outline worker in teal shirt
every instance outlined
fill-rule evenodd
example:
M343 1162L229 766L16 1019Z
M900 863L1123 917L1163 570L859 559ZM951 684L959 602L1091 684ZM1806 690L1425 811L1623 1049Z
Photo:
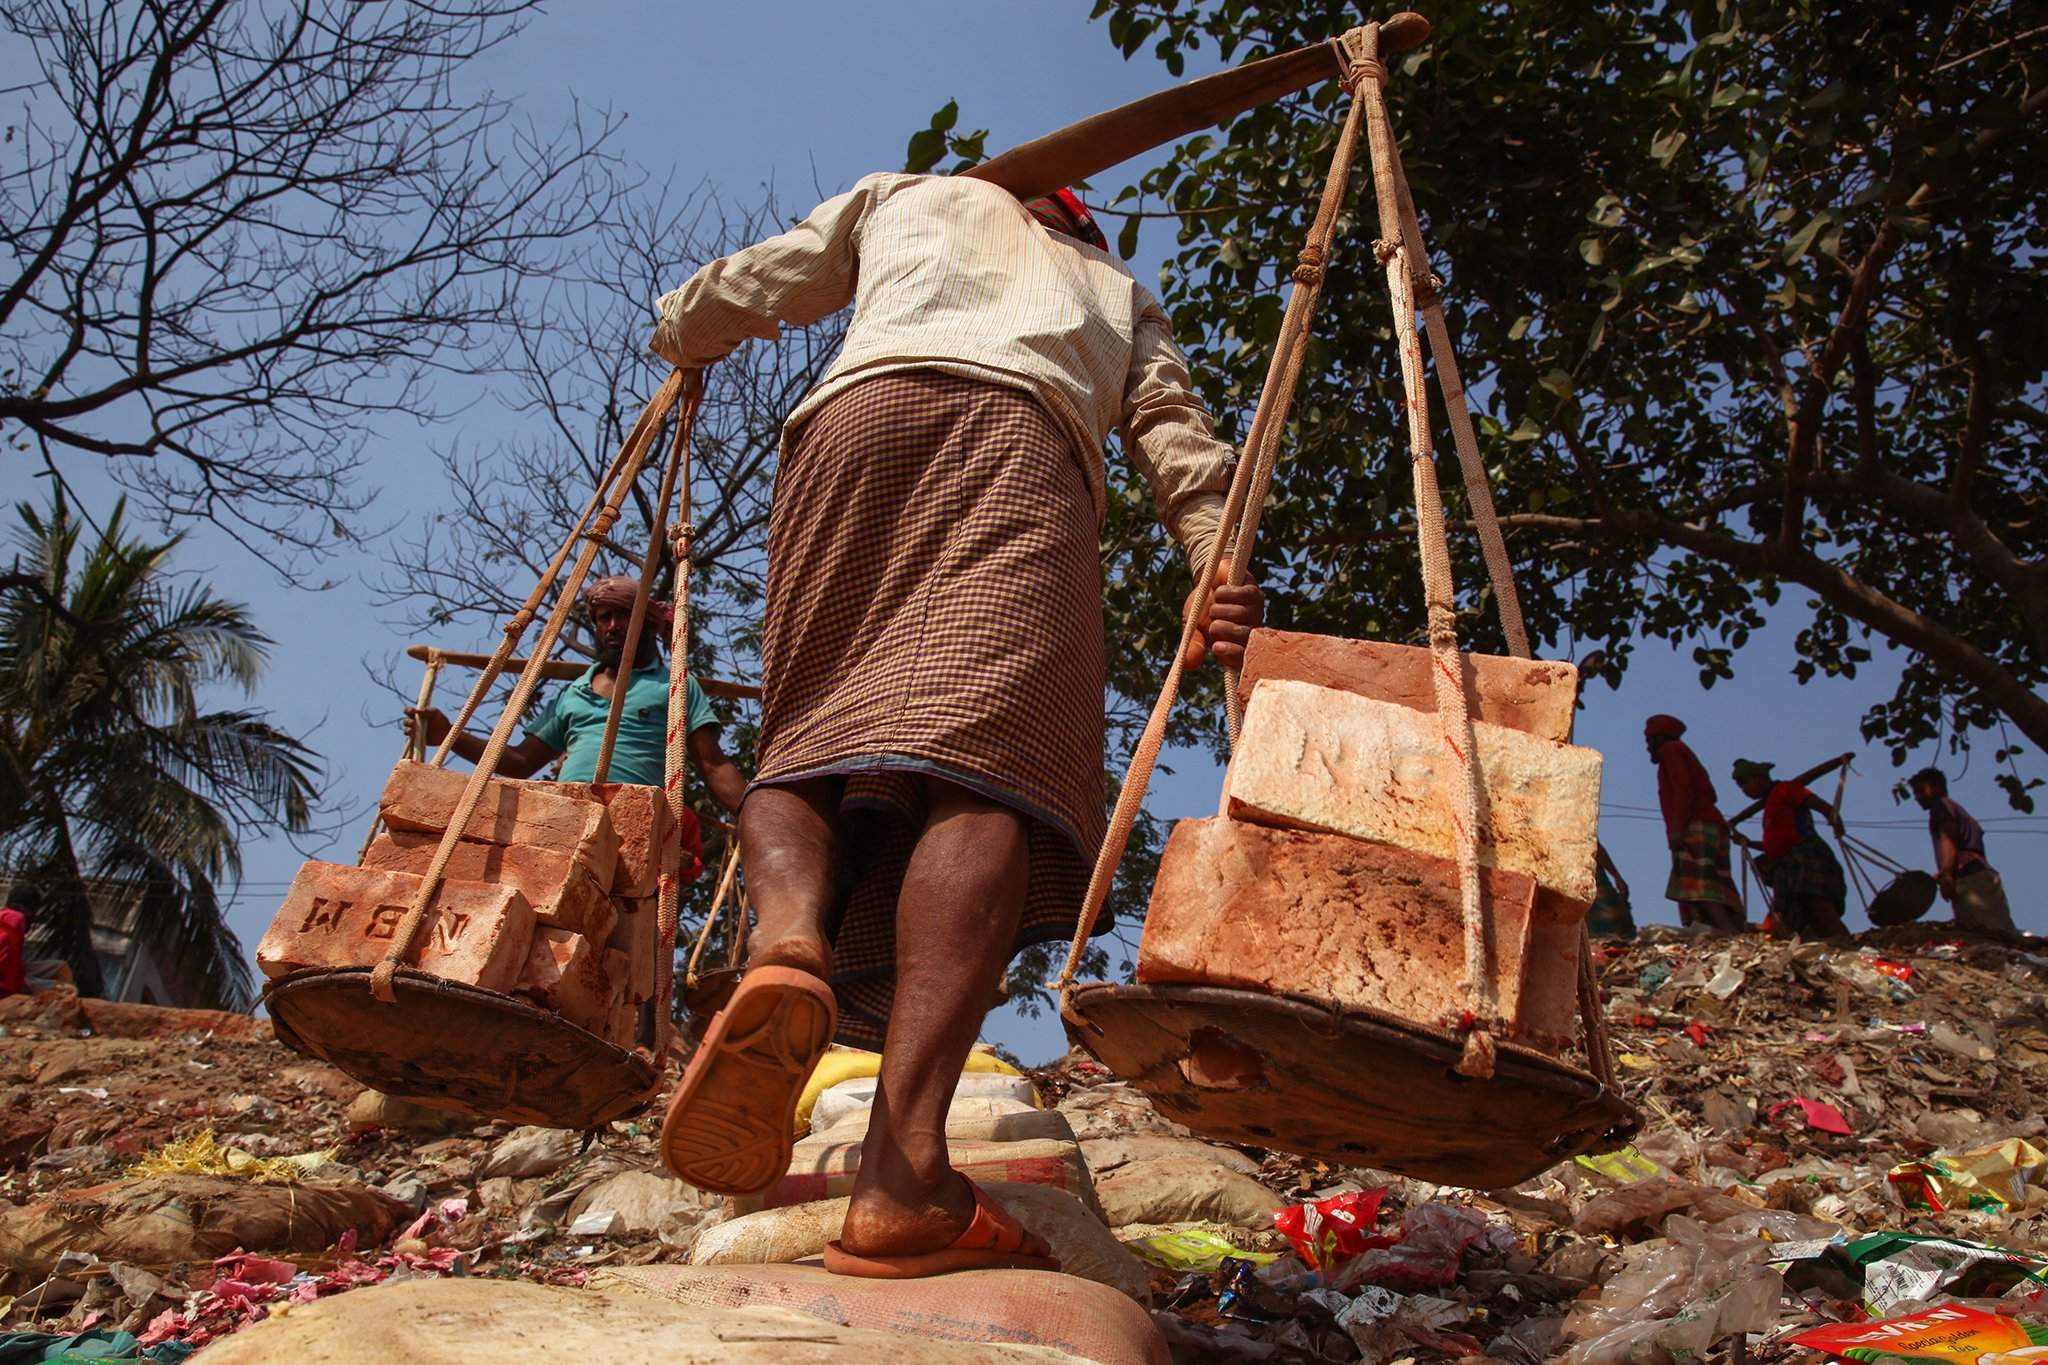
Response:
M620 576L596 580L583 593L598 644L598 656L587 672L555 693L518 744L507 746L497 768L499 776L525 779L561 757L560 781L591 781L619 674L637 581ZM630 675L607 781L661 786L664 780L670 674L656 643L667 604L652 603ZM729 811L738 811L747 781L720 746L720 724L694 678L687 678L688 756L716 800ZM407 708L407 733L417 728L426 746L438 746L452 727L446 715L434 708ZM474 763L482 756L484 741L465 731L456 735L452 751Z

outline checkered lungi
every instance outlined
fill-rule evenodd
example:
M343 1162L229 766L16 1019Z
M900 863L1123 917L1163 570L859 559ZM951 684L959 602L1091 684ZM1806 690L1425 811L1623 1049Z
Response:
M1846 884L1843 869L1834 854L1819 837L1806 837L1798 840L1783 856L1769 861L1765 869L1775 902L1782 908L1788 897L1827 900L1839 908L1846 904Z
M1052 416L1026 391L931 370L879 375L845 390L814 415L782 458L773 494L762 662L763 694L757 784L836 777L849 888L831 923L842 1042L879 1046L893 999L895 906L908 859L924 820L924 777L937 775L1030 816L1027 903L1012 950L1071 936L1104 827L1102 598L1096 516L1079 459Z
M1672 868L1665 892L1667 898L1678 903L1719 902L1742 912L1743 901L1732 877L1728 837L1724 827L1701 819L1687 825L1678 848L1672 850Z

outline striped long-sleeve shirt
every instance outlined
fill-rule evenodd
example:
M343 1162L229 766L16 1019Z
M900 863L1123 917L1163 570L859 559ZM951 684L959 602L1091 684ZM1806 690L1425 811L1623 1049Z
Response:
M1232 456L1195 393L1162 305L1112 255L1046 229L1008 192L974 179L875 174L822 204L790 231L708 264L660 301L654 351L675 364L696 368L722 357L748 338L775 339L781 324L806 325L853 302L855 310L842 352L820 384L790 414L783 429L786 444L821 405L856 380L899 370L932 368L1025 389L1039 398L1073 438L1100 518L1105 508L1104 439L1119 428L1127 456L1147 480L1161 519L1195 563L1216 537Z

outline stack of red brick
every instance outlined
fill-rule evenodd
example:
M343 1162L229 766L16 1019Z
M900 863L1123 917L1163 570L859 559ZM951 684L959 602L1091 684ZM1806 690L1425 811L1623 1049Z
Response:
M636 1042L642 1005L655 997L659 949L656 897L661 845L673 830L668 806L653 786L492 779L446 865L445 880L407 965L434 977L525 998L612 1042L629 1046ZM384 828L357 867L310 861L303 866L256 954L259 967L269 978L308 968L369 967L382 960L434 857L469 774L406 761L396 768L379 801Z
M1253 636L1240 682L1247 706L1218 818L1179 822L1164 851L1136 966L1140 982L1218 985L1300 996L1434 1026L1458 1023L1466 1009L1463 925L1450 791L1458 758L1446 747L1435 712L1431 655L1421 648L1263 630ZM1578 676L1569 664L1467 655L1464 684L1476 738L1482 818L1481 862L1499 1017L1479 1022L1502 1036L1555 1054L1573 1035L1580 923L1592 897L1601 761L1597 751L1569 745Z

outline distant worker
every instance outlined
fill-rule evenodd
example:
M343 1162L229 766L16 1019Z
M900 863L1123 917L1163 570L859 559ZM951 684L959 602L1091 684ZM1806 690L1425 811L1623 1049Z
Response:
M1846 882L1840 862L1819 835L1813 816L1823 814L1840 838L1843 823L1836 808L1797 782L1774 780L1771 764L1742 758L1733 765L1733 778L1746 795L1763 801L1762 871L1772 891L1775 917L1786 930L1803 937L1847 938L1848 932L1843 916L1846 905Z
M26 989L26 947L27 915L21 910L10 906L0 910L0 997L24 993Z
M1595 866L1596 896L1587 912L1587 928L1595 936L1629 939L1636 937L1637 927L1633 919L1628 883L1621 875L1604 845L1596 842L1596 862Z
M591 617L598 647L597 658L583 675L555 693L519 743L506 747L496 770L501 777L527 778L562 756L561 782L587 782L593 779L638 585L637 577L613 576L588 583L582 597ZM664 636L671 609L668 603L650 602L629 683L606 781L660 786L664 783L670 678L656 641ZM747 781L722 749L720 724L693 676L686 679L689 758L713 796L727 810L737 812ZM448 717L436 708L406 708L406 733L417 727L426 746L438 746L452 728ZM486 742L466 731L456 735L452 752L474 763L480 759Z
M1665 895L1678 904L1681 925L1701 924L1718 933L1739 933L1747 927L1742 898L1732 879L1727 822L1718 808L1716 790L1699 759L1682 739L1687 726L1674 716L1658 714L1645 721L1646 748L1658 771L1659 798L1673 864Z
M1986 858L1983 828L1960 804L1948 795L1945 774L1932 766L1913 774L1909 782L1916 802L1929 813L1929 828L1935 851L1937 881L1942 897L1953 904L1955 922L1959 927L2009 933L2017 932L2000 876Z

